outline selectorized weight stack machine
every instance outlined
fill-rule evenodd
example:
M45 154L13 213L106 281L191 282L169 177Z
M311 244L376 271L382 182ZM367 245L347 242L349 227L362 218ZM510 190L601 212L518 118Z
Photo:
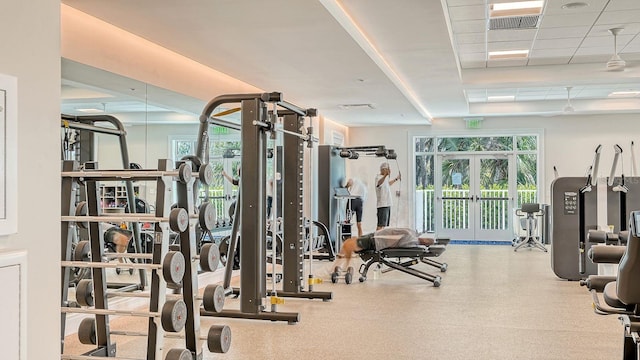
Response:
M604 191L602 182L599 187L597 175L601 148L600 144L596 149L593 162L586 177L561 177L554 180L551 185L551 209L552 213L551 230L551 263L554 273L560 278L570 280L579 280L598 273L598 267L588 259L588 254L591 248L595 243L588 241L589 230L597 230L602 224L613 225L613 229L609 230L616 234L621 231L628 230L626 220L636 204L640 204L640 177L614 177L618 159L623 150L618 145L614 146L615 156L610 174ZM598 213L598 205L602 202L606 202L606 213Z

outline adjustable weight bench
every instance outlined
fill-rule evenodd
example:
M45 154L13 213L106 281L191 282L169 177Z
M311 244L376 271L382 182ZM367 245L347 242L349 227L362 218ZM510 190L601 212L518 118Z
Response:
M445 249L445 245L433 245L429 246L418 246L407 248L387 248L380 250L364 250L358 253L364 262L360 267L359 271L360 275L359 282L365 282L370 267L375 264L384 264L390 268L382 271L383 273L388 271L397 270L433 283L434 287L439 287L441 283L441 277L413 268L416 264L423 263L434 266L428 262L430 257L436 257L443 253Z

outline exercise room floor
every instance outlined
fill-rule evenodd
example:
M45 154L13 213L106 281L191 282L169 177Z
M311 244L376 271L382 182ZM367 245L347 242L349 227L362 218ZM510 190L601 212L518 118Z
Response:
M450 264L447 272L442 274L442 285L436 289L430 283L397 271L387 272L374 281L371 271L366 282L346 285L341 279L336 285L330 282L331 263L314 263L315 275L324 278L324 283L315 286L313 290L333 292L333 300L326 302L318 300L289 299L277 310L285 312L300 312L300 323L293 325L282 322L201 317L202 335L213 324L228 324L232 332L232 346L227 354L213 354L204 349L204 359L440 359L444 360L465 359L512 359L605 360L622 358L622 326L615 316L598 316L593 313L589 292L577 283L558 279L550 269L550 255L537 250L522 250L516 253L508 246L451 245L439 259ZM113 337L119 357L144 359L147 338ZM119 317L110 322L112 330L146 330L146 319ZM65 354L79 354L91 350L92 346L80 345L74 333L65 339ZM224 308L235 309L239 307L237 299L228 298ZM437 269L421 264L420 268L439 274ZM167 346L180 346L179 340L166 341Z

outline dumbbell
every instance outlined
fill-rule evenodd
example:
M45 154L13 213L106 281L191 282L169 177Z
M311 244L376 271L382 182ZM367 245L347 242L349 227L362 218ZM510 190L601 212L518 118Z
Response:
M210 284L205 287L203 296L196 296L195 300L202 300L204 309L207 311L219 313L223 310L225 299L225 292L223 287L219 285ZM76 301L80 306L93 306L94 302L93 287L92 279L83 279L79 281L75 291ZM104 294L108 297L135 297L137 298L150 297L150 293L121 292L109 291ZM166 294L167 298L172 299L179 299L184 296L177 294Z
M87 204L83 201L76 205L75 216L61 216L61 221L66 222L74 222L81 228L88 228L88 222L108 222L112 223L129 222L168 222L171 230L178 232L183 232L189 227L189 214L184 208L175 208L170 211L169 217L157 217L150 214L124 214L104 216L87 216ZM215 209L211 210L205 207L203 211L214 211L214 217L213 221L215 221ZM212 221L207 218L207 225Z
M183 329L186 323L187 317L187 307L185 303L182 299L167 300L163 306L161 312L128 311L126 310L97 309L74 308L66 307L61 308L61 313L75 313L99 315L114 315L153 318L160 318L163 329L169 332L177 332ZM82 321L80 325L78 333L80 341L84 344L90 344L95 343L95 322L91 325L94 329L93 334L87 330L89 326L84 320L90 319L95 320L94 318L87 318Z
M169 222L170 229L176 232L183 232L188 228L190 216L187 211L181 208L172 209L168 218L162 217L157 217L151 214L121 214L113 216L87 216L87 203L83 201L76 205L75 216L62 216L60 220L64 221L75 222L78 226L85 229L88 228L88 221L99 222L111 222L115 223L122 222ZM216 222L216 214L214 205L209 202L204 202L198 208L198 219L200 227L206 230L211 230L215 228Z
M210 272L217 270L220 260L220 252L218 246L212 243L208 243L203 245L200 251L200 255L194 256L193 259L199 259L199 263L202 269L202 270ZM152 259L154 255L150 254L109 253L104 255L108 258L117 258L140 259ZM179 247L172 248L172 250L179 252Z
M229 326L225 325L212 325L209 329L206 337L200 337L199 340L203 340L207 342L207 346L210 352L217 353L227 353L231 344L231 330ZM94 318L86 318L82 320L78 329L78 335L81 343L89 345L95 345L96 341L95 320ZM110 330L110 335L133 336L140 336L145 337L149 335L144 332ZM171 338L181 338L184 336L180 334L165 334L166 337ZM168 354L165 359L169 359ZM183 359L178 357L174 359ZM192 359L190 356L188 359Z
M194 173L190 163L184 163L176 170L171 170L167 171L161 170L109 170L103 171L97 170L75 171L65 171L61 172L61 177L66 177L77 178L81 181L88 179L115 178L119 178L123 180L152 180L167 176L177 177L180 182L185 184L191 181ZM212 164L205 164L200 166L199 172L196 173L201 182L207 185L211 185L215 179Z
M185 260L183 254L177 251L169 251L165 256L162 264L125 263L110 263L96 262L74 261L62 261L61 266L84 268L124 268L137 269L158 270L162 270L164 279L169 283L174 284L178 284L181 282L185 272ZM147 254L138 254L141 255L149 255Z

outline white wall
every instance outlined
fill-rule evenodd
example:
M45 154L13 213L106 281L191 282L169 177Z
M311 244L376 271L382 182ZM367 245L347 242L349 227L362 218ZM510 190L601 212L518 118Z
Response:
M640 131L637 126L640 114L626 114L622 115L597 115L583 116L579 115L548 117L520 117L488 118L484 120L482 129L474 130L465 130L465 122L461 119L435 119L432 126L415 126L355 127L349 129L348 145L384 145L395 150L398 154L397 166L395 161L390 161L393 177L399 170L403 176L402 184L394 184L391 190L400 190L400 197L395 197L392 210L391 225L413 227L412 200L409 191L412 161L409 140L411 134L421 135L436 134L440 135L469 133L474 134L486 134L534 130L543 132L543 189L541 202L549 203L550 185L554 178L553 167L557 167L560 176L583 176L591 164L596 146L601 143L603 147L600 163L599 177L608 177L614 156L613 145L618 143L623 149L625 175L631 175L630 141L640 142ZM348 176L356 174L368 182L369 196L366 203L363 224L365 232L375 229L375 197L373 181L382 160L374 158L361 158L355 161L347 161ZM618 176L621 171L619 162Z
M0 24L0 33L4 34L0 59L0 72L17 77L18 81L18 147L9 151L18 156L18 234L0 237L0 249L26 249L28 253L27 324L27 357L35 360L59 358L60 348L60 299L60 144L59 136L60 82L60 2L56 0L31 0L27 1L4 1L2 5L2 20Z

